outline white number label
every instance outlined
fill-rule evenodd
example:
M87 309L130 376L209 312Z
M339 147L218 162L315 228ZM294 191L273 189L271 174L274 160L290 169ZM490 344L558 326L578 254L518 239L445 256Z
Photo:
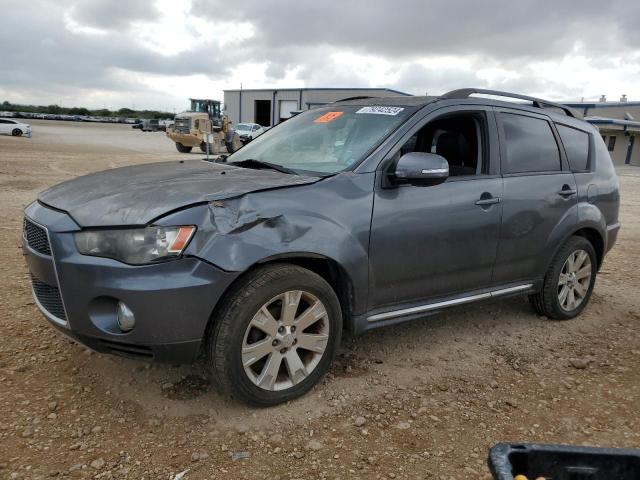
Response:
M359 109L355 114L371 114L386 115L395 116L405 109L401 107L385 106L369 106Z

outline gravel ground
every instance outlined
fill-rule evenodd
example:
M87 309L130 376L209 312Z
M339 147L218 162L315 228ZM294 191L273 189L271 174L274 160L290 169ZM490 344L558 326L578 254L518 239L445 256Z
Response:
M617 244L602 266L590 305L578 320L554 323L533 314L524 297L464 307L401 326L376 331L357 339L347 336L330 375L305 398L270 409L252 409L227 400L207 384L203 367L153 365L92 353L60 336L46 323L34 305L20 246L22 209L45 187L81 174L122 165L180 158L198 158L198 154L178 154L162 133L143 133L126 126L33 121L34 138L0 137L0 239L5 246L0 253L0 478L17 479L71 478L169 479L188 469L184 479L261 478L267 479L490 478L485 462L489 446L501 441L551 442L640 448L640 284L640 215L640 169L620 169L623 226Z

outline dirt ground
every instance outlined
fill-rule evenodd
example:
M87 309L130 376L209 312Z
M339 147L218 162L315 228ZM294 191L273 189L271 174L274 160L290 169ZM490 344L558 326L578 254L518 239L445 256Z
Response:
M20 247L22 210L42 189L73 176L122 165L180 158L196 158L201 153L178 154L162 133L143 133L126 126L33 121L33 139L0 137L0 243L0 347L0 479L85 478L169 479L188 469L184 479L375 479L390 478L477 479L490 478L485 462L489 446L502 441L565 443L640 448L640 221L640 168L620 169L622 229L616 246L603 263L590 304L582 316L569 322L552 322L533 314L525 297L462 307L437 316L353 338L347 336L330 375L305 398L271 409L253 409L226 399L207 385L203 366L150 365L90 352L58 335L35 308Z

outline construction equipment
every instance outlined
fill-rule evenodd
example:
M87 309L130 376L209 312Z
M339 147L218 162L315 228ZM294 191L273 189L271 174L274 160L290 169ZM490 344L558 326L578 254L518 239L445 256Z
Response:
M213 141L208 144L209 154L220 154L224 145L228 153L232 153L242 146L239 136L232 127L226 116L221 113L221 101L206 99L190 99L190 110L176 115L174 126L166 128L166 134L175 144L178 151L182 153L188 153L195 147L199 147L203 152L207 152L207 138Z

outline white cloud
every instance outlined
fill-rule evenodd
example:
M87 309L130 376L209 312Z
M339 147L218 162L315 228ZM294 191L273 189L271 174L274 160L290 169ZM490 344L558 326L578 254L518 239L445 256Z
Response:
M636 27L640 22L640 4L612 0L604 10L597 0L584 0L578 10L571 1L560 0L541 8L538 0L488 0L479 3L474 0L399 0L393 5L383 0L347 0L338 9L296 0L247 0L232 5L218 0L130 0L115 2L108 0L73 0L63 3L53 0L9 1L0 31L0 60L4 72L0 78L0 99L23 102L76 104L97 107L136 106L140 108L185 108L189 96L221 98L223 88L303 87L382 86L418 94L436 94L459 87L474 86L513 90L560 100L596 99L602 93L615 100L623 93L640 101L640 35Z

